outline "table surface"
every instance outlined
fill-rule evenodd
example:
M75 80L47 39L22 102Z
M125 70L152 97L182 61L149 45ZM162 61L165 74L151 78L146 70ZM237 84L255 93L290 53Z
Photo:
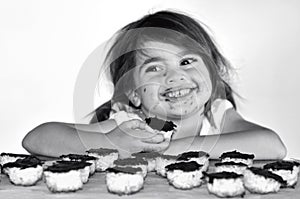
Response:
M128 199L135 198L141 199L148 198L162 198L166 199L185 198L218 198L213 195L208 193L206 185L204 184L200 187L195 188L190 190L180 190L173 187L169 185L167 179L159 176L154 173L148 173L148 174L145 180L144 187L141 191L132 195L126 196L119 196L108 192L106 187L105 180L105 173L96 173L92 176L91 176L88 183L84 184L82 189L76 192L64 193L53 193L48 190L45 183L41 180L34 186L25 187L21 186L16 186L10 183L8 177L2 174L0 176L0 198L6 199L15 198L29 199L52 198L68 198L77 199L82 198L97 199L101 198L105 199L116 198L124 198ZM270 198L274 199L279 198L299 198L300 194L299 183L294 189L290 188L285 189L281 189L278 193L267 194L265 195L253 194L247 191L244 198L262 198L260 199ZM253 166L260 166L264 162L256 162Z

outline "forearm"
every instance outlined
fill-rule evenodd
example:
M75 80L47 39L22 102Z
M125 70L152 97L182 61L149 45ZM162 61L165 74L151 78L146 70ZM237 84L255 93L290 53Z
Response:
M77 130L93 132L102 133L107 133L111 131L112 130L117 127L117 123L112 119L108 120L106 120L99 123L87 124L80 124L64 123L60 123L72 128L76 128Z
M168 154L176 154L181 153L185 151L200 150L208 152L213 160L219 157L223 152L232 150L236 150L247 153L251 153L255 154L255 159L283 159L286 154L286 149L284 145L281 141L277 134L267 129L259 129L261 130L246 131L248 132L243 131L223 134L217 135L204 136L190 137L172 141L169 148L165 153Z
M57 157L63 154L74 153L84 153L87 149L92 148L97 148L101 147L110 148L114 148L107 140L105 134L97 132L91 132L79 130L73 127L66 125L62 123L54 122L43 124L37 127L28 133L23 140L22 144L25 149L32 154L51 157Z

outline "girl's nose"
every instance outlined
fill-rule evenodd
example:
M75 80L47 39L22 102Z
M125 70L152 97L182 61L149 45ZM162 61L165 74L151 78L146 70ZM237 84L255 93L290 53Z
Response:
M179 84L183 83L187 81L187 79L185 75L186 74L181 73L177 70L178 71L174 70L168 70L165 75L166 77L167 75L166 82L168 84Z

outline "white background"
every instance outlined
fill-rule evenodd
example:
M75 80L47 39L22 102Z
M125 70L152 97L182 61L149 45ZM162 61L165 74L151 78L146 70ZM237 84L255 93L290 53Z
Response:
M73 92L77 76L84 62L90 54L94 50L120 28L150 12L168 8L178 9L192 15L209 26L224 55L229 59L236 69L238 75L235 79L235 89L244 99L238 100L238 110L247 119L275 130L281 137L288 148L288 157L300 158L300 153L297 146L299 138L299 108L300 96L299 92L300 64L299 58L300 46L300 2L296 0L247 0L208 1L195 0L135 1L131 0L121 1L112 0L106 1L32 1L12 0L10 1L0 1L0 108L1 112L0 121L0 152L11 152L22 153L26 151L21 147L21 140L29 130L44 122L51 121L74 122L73 109ZM107 100L108 95L100 97Z

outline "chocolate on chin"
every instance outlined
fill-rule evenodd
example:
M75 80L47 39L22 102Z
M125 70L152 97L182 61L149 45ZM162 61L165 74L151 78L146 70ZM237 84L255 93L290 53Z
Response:
M174 130L176 127L176 125L171 121L167 121L159 119L156 117L149 117L145 119L146 123L152 128L156 130L162 131L166 131L165 132Z

